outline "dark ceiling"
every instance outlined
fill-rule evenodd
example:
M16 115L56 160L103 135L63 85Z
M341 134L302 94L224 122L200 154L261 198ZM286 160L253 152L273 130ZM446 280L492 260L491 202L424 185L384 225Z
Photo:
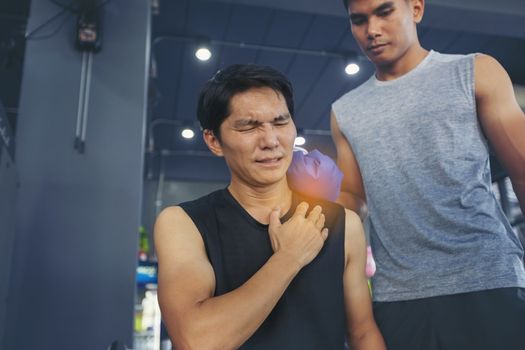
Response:
M305 0L276 1L272 0L166 0L160 2L158 14L153 17L152 46L152 60L154 64L154 76L152 80L150 126L155 152L163 151L167 156L164 168L169 178L186 178L220 180L224 178L224 169L213 171L218 165L210 156L199 135L192 141L185 140L179 135L183 126L193 125L198 132L195 113L197 96L200 88L219 68L235 63L255 63L273 66L290 78L295 89L296 124L307 140L306 149L317 148L333 156L334 152L329 135L329 112L331 103L341 95L365 81L373 72L372 64L360 58L361 70L356 76L344 75L344 55L359 52L350 32L348 20L340 0L309 1ZM472 1L469 6L453 7L444 0L427 3L425 18L419 29L420 39L424 47L446 53L483 52L494 56L504 65L515 84L525 84L525 2L512 0L500 1L497 11L492 9L489 1L479 1L480 11ZM194 55L196 46L207 39L213 55L208 62L198 61ZM153 168L158 169L159 165L153 161Z
M317 148L334 157L334 152L329 133L329 112L331 103L341 95L365 81L374 72L371 64L363 58L358 58L362 69L355 77L344 74L345 58L359 53L350 33L348 20L340 0L151 0L153 8L152 35L152 64L150 86L150 108L148 118L147 174L155 177L161 168L160 153L164 154L164 172L167 178L221 181L227 180L227 172L221 160L211 157L200 137L195 115L197 95L202 85L219 69L234 63L254 63L270 65L285 73L294 84L296 111L295 120L299 131L307 138L306 149ZM428 0L425 17L419 29L420 39L424 47L446 53L482 52L495 56L508 71L515 84L525 85L525 1L521 0L433 0ZM30 0L0 0L0 98L6 107L11 121L15 125L25 41L24 37L29 9ZM206 40L214 55L209 62L199 62L194 55L195 47ZM192 126L197 132L197 137L189 141L181 138L180 131L183 126Z

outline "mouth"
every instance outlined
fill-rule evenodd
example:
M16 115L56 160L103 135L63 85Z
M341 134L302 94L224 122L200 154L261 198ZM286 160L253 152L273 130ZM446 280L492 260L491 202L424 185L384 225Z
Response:
M279 163L282 159L284 157L280 156L275 156L277 157L267 157L254 160L257 161L255 162L264 165L273 165Z
M387 43L380 43L378 44L372 44L367 47L367 51L374 53L382 51L382 49L388 45Z

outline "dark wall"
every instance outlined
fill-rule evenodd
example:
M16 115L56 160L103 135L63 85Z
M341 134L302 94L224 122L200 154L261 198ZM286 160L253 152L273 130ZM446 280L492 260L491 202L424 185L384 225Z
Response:
M81 154L73 148L78 104L82 56L72 45L76 17L71 14L58 34L43 40L31 40L27 42L17 130L16 158L20 181L16 221L16 232L11 285L9 294L5 349L106 349L113 340L120 340L132 347L133 313L138 230L140 223L148 57L150 17L149 1L140 0L111 0L104 7L104 39L102 51L94 56L89 104L85 153ZM61 10L49 0L33 0L28 28L36 28ZM63 18L50 27L55 28Z
M165 181L159 189L159 180L154 180L144 181L144 190L142 220L143 225L151 237L153 234L153 229L157 214L163 209L169 206L179 205L182 202L193 200L198 198L218 189L222 189L228 186L229 181L202 182L196 181L178 180Z
M15 230L15 207L17 196L17 186L18 182L16 168L13 159L14 141L10 126L3 108L1 100L0 103L0 346L4 338L5 326L7 319L7 299L11 269L13 245Z

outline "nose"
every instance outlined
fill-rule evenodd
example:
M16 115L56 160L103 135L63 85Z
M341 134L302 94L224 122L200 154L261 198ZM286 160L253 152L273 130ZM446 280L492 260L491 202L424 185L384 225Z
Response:
M373 16L371 16L368 20L367 32L367 36L368 40L372 41L373 40L381 35L381 30L380 21Z
M279 144L279 139L276 131L273 125L269 123L264 123L262 127L261 134L261 148L266 149L271 149L276 148Z

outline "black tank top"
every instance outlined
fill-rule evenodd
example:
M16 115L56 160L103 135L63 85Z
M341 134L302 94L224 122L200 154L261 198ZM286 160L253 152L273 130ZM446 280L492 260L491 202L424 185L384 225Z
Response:
M325 201L307 199L293 192L291 210L282 218L283 222L291 217L297 205L302 201L310 202L310 210L316 204L321 205L326 218L326 225L329 229L329 235L320 253L310 264L304 267L292 281L275 307L257 331L242 345L239 349L288 349L314 350L344 349L345 333L345 319L343 289L343 275L345 262L344 241L345 214L343 208L337 204ZM227 293L241 286L263 266L273 253L268 233L268 226L257 222L234 198L226 188L192 201L180 205L191 218L202 235L208 256L214 270L216 281L215 297Z

